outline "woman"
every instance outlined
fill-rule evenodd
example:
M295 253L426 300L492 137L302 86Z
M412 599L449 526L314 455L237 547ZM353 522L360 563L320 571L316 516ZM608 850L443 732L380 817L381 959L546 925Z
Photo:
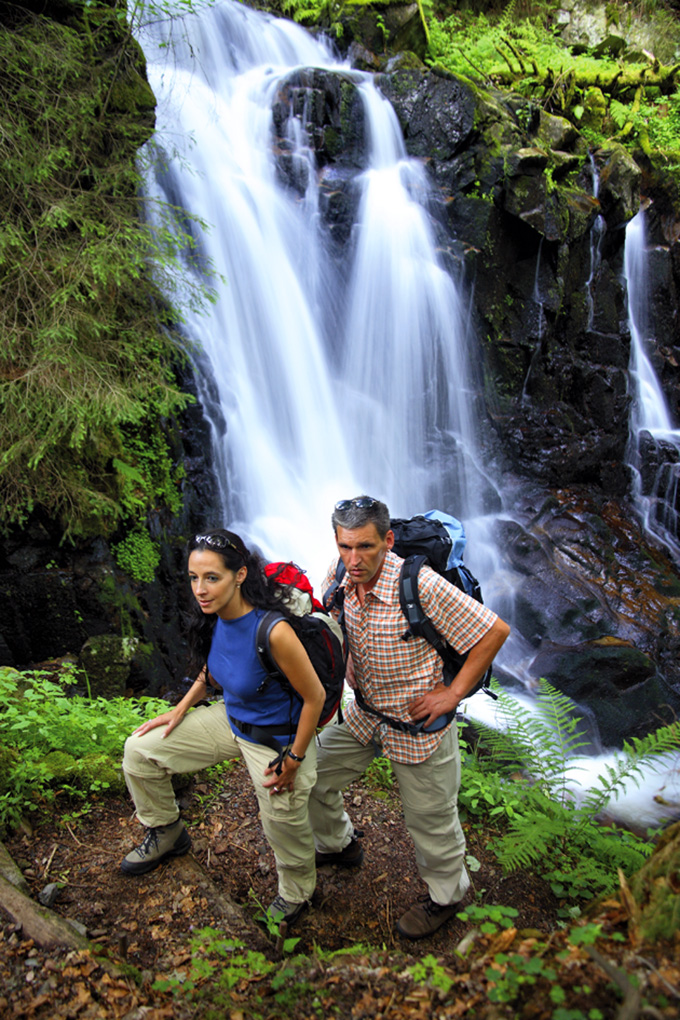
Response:
M166 858L187 853L191 844L174 797L171 774L193 772L240 755L244 759L255 788L265 835L275 855L280 888L268 912L275 919L293 922L307 905L315 886L314 842L308 819L308 797L316 777L315 730L326 695L303 646L289 623L281 619L269 633L272 656L300 698L294 698L276 681L257 691L266 676L257 656L255 634L260 617L271 608L287 614L281 598L281 585L266 576L261 562L234 533L217 528L189 542L188 575L194 599L189 634L192 674L198 677L177 706L141 725L126 741L123 765L126 781L140 821L149 828L145 840L122 860L121 869L128 875L140 875L158 866ZM284 748L281 759L272 763L272 750L255 741L258 726L266 726ZM224 701L189 712L205 695L208 681L223 688Z

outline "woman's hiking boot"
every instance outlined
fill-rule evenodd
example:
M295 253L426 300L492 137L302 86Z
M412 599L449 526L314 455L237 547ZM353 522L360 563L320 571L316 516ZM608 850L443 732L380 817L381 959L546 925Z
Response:
M191 847L191 840L181 819L169 825L149 828L143 842L128 854L121 863L121 870L127 875L140 875L154 869L169 857L185 855Z
M267 910L267 916L278 925L285 921L289 925L295 922L306 908L309 906L309 901L305 900L299 903L290 903L284 899L281 895L277 895L270 905Z
M419 939L432 934L440 928L447 920L455 915L462 908L459 902L446 905L436 904L428 894L410 908L399 920L396 926L399 933L410 939Z
M361 865L364 855L364 851L356 837L352 837L349 843L341 850L337 852L325 853L317 850L315 856L316 867L320 867L324 865L339 865L345 867L357 867Z

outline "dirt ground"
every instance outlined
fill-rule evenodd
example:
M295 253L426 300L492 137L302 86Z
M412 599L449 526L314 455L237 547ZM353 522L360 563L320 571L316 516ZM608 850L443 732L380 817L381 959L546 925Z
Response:
M44 813L4 842L36 898L52 882L61 886L51 910L84 926L98 953L122 968L126 977L108 975L90 954L41 949L25 937L20 927L0 909L0 994L0 1017L120 1017L126 1020L220 1016L236 1020L259 1016L321 1016L301 1001L285 1008L261 1006L262 988L258 983L256 1009L249 997L253 989L232 989L228 1005L213 1014L194 1003L152 990L158 976L183 974L192 960L191 937L207 926L239 937L272 959L277 953L271 937L256 918L277 892L274 861L259 824L256 800L244 768L236 763L218 779L196 780L179 795L193 843L191 858L201 865L218 891L243 909L245 927L240 930L217 908L215 897L191 870L189 858L176 859L143 877L125 877L118 867L121 859L143 835L128 798L102 800L80 818ZM366 852L360 869L321 868L312 906L290 933L300 938L295 954L354 948L365 954L365 967L391 981L389 960L405 965L429 954L455 975L473 969L458 951L472 925L456 918L432 937L413 944L395 933L395 921L424 890L416 868L414 849L404 825L396 791L385 792L360 783L351 786L345 798ZM518 912L511 935L495 935L507 940L560 942L559 904L541 878L524 871L505 876L485 844L490 832L465 824L469 854L476 859L472 895L474 903L513 906ZM325 986L333 1015L353 1017L450 1016L489 1016L542 1015L533 1011L517 1014L499 1004L488 1014L488 993L467 991L456 1011L442 1010L439 993L413 1000L410 979L378 1000L381 979L368 982L372 1004L356 1007L362 998L352 980ZM602 1016L616 1016L621 997L601 970L582 982L590 1010L596 1005ZM607 925L626 932L626 915L620 903L609 904ZM612 1012L603 1011L592 989L609 987L603 1001L610 1001ZM655 1017L672 1017L662 995ZM493 947L482 936L477 949L488 957ZM677 1010L680 1000L668 992L668 1002ZM374 966L379 950L382 968Z

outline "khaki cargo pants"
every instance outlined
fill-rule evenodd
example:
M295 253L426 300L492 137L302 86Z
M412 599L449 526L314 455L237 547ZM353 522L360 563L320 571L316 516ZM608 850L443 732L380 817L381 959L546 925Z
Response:
M455 903L462 899L471 883L465 865L465 838L458 816L457 797L460 784L461 768L457 728L454 723L449 729L432 755L424 761L415 765L391 762L398 784L406 825L415 845L418 870L433 900L440 904ZM354 827L345 809L342 791L350 781L363 775L381 746L376 742L363 746L343 724L324 728L318 742L317 781L310 799L309 812L317 847L322 852L333 853L342 849L350 842Z
M308 816L309 795L316 778L316 747L312 740L296 776L294 791L271 796L263 785L265 769L274 756L271 749L234 736L228 721L224 702L191 710L167 738L163 737L165 727L158 727L141 736L130 735L125 745L123 768L128 788L134 802L138 818L143 825L153 827L170 824L178 818L179 812L172 785L172 775L192 773L227 760L242 757L251 777L258 801L263 829L275 856L278 878L278 892L288 903L298 903L312 897L316 881L314 843Z

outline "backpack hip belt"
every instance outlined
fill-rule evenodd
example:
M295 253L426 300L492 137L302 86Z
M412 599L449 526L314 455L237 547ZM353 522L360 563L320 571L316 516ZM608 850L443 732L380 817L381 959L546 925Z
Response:
M288 742L284 745L275 737L284 735L283 724L272 726L263 726L244 722L229 715L230 722L245 736L250 736L255 742L271 749L276 754L276 758L269 764L270 768L276 766L276 773L280 774ZM293 736L294 732L288 735Z
M456 715L455 709L438 717L428 726L424 726L424 719L417 723L409 723L386 715L368 704L365 700L358 686L354 692L357 705L364 711L375 716L395 730L414 736L421 733L430 734L440 731L450 724Z

